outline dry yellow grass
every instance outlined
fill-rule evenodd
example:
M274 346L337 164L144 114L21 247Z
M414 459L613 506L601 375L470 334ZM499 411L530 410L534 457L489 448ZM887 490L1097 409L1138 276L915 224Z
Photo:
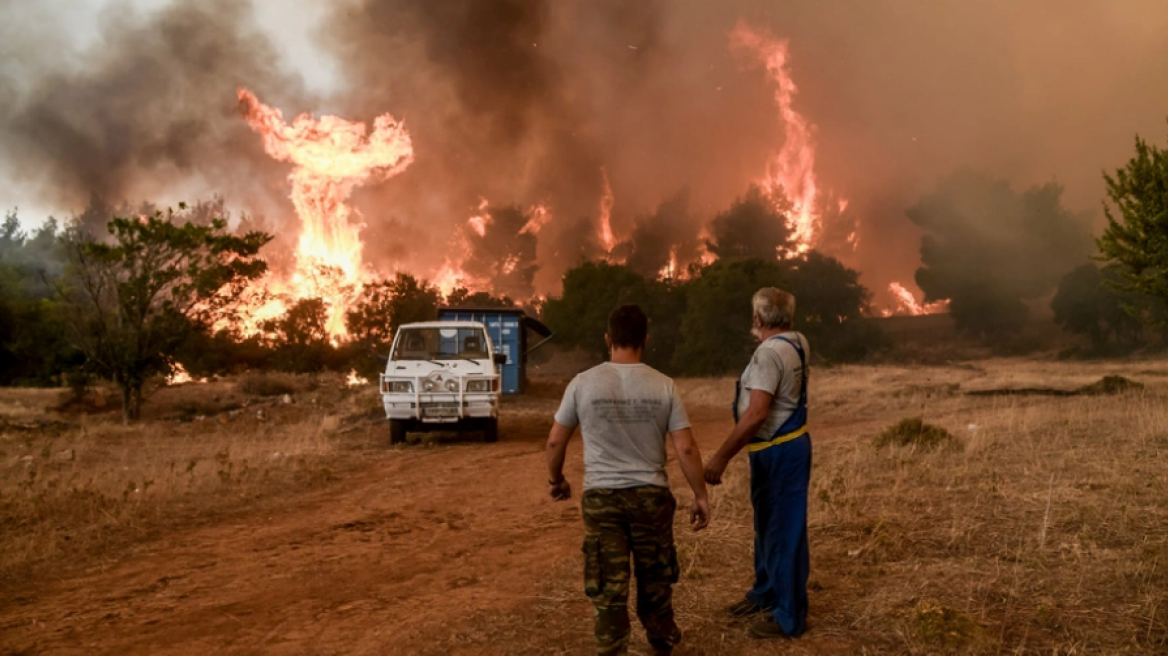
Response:
M372 388L347 391L339 379L300 380L287 397L268 398L243 393L235 382L181 385L157 391L145 409L150 420L124 427L114 403L101 400L102 408L92 408L92 399L99 394L115 399L113 390L94 390L89 411L61 415L49 411L67 393L55 390L4 390L0 409L0 579L18 580L49 566L149 536L169 526L187 524L294 487L299 490L337 478L328 461L343 443L343 420L361 419L369 410Z
M815 369L812 381L812 431L815 444L810 533L812 560L810 632L800 640L760 643L748 640L744 624L727 619L721 609L740 598L751 578L751 525L746 462L737 458L714 495L715 519L709 530L695 535L678 521L678 541L682 571L675 604L686 638L681 654L1168 654L1168 361L1066 363L1036 359L996 359L943 366L853 366ZM347 447L386 449L367 435L350 445L345 434L352 421L377 422L372 392L349 393L336 382L302 383L293 404L237 396L229 384L201 386L184 393L194 412L252 402L228 422L153 420L129 430L101 417L72 417L78 428L32 433L5 430L0 441L0 575L24 574L164 533L179 522L217 522L227 514L336 479L340 488L360 459L343 458ZM591 644L589 604L582 594L572 506L532 506L532 517L555 517L541 529L526 526L514 543L486 543L520 560L528 552L571 554L547 559L544 579L514 583L521 596L512 601L453 611L442 632L403 636L410 649L391 653L475 654L586 653ZM504 406L514 426L528 432L487 449L475 444L400 452L431 481L429 489L396 490L393 507L422 503L437 490L455 489L476 500L483 484L525 495L543 491L538 433L549 420L557 390L545 383L535 396ZM731 380L694 378L680 383L705 451L717 445L726 429ZM871 438L907 417L919 417L951 432L964 448L924 451L909 447L874 448ZM1005 387L1079 388L1114 373L1144 383L1146 388L1110 396L1048 397L980 397L964 392ZM472 471L446 472L440 462L477 463L481 453L514 474L477 482ZM0 415L23 421L35 420L36 392L0 396ZM151 413L174 414L178 399L159 396ZM460 533L428 532L419 527L410 539L422 542ZM683 506L687 496L674 466L670 474ZM562 551L523 541L542 539L565 543ZM632 652L648 653L643 636L636 636Z
M683 654L1168 654L1168 362L1088 363L1004 359L942 367L849 366L815 371L812 394L815 447L810 532L812 555L810 632L800 640L762 643L749 640L743 623L729 620L722 609L741 598L751 579L752 534L746 461L738 457L714 495L715 519L708 531L693 535L678 521L679 552L683 575L676 592L676 609L686 635ZM580 593L576 561L559 562L537 600L520 616L486 612L472 623L479 629L438 642L432 653L461 648L499 653L583 653L590 641L587 623L570 619L589 615L589 606ZM872 436L910 415L945 427L963 442L964 449L923 452L910 447L874 448ZM1148 384L1145 390L1104 397L970 397L963 391L999 387L1052 387L1073 390L1106 374L1122 374ZM724 407L731 381L705 378L681 382L691 412ZM632 653L649 653L637 628ZM708 450L724 436L698 436ZM675 492L684 484L674 471Z

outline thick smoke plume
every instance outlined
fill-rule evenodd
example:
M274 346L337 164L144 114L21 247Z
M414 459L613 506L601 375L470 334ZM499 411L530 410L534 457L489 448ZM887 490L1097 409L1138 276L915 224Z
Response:
M34 70L8 71L8 83L19 91L0 107L0 148L16 179L36 188L42 200L79 211L92 195L114 202L156 197L182 199L182 192L207 195L216 192L253 202L264 197L280 169L264 154L262 146L238 116L233 87L243 82L266 89L281 100L304 103L300 80L281 71L275 48L253 22L250 3L231 0L180 0L145 18L127 1L111 3L103 13L97 43L85 52L71 53L60 44L45 44L36 36L25 37L17 47L37 65ZM9 7L5 16L10 31L22 23L18 9Z
M533 287L539 293L554 293L566 267L607 253L600 233L607 179L612 192L611 225L617 254L647 272L670 256L695 261L713 220L758 181L785 138L765 71L730 53L729 34L740 19L789 41L790 74L799 87L792 106L815 126L817 179L825 209L824 249L863 271L862 282L879 294L893 278L908 282L917 266L920 233L904 212L954 170L970 167L1023 189L1054 180L1065 186L1064 205L1073 212L1096 207L1103 190L1099 172L1125 160L1133 134L1160 135L1168 108L1168 6L1156 0L1104 3L1091 0L990 1L975 3L776 3L759 0L647 0L640 2L557 0L350 0L340 3L315 36L341 76L333 98L310 98L279 58L245 2L174 0L156 15L138 16L123 3L105 13L101 43L76 61L54 57L63 45L49 33L19 38L24 64L0 80L0 139L7 168L48 201L80 206L93 190L116 199L192 188L223 191L229 199L295 225L282 185L288 169L270 160L234 110L234 89L245 85L289 115L308 110L368 121L387 111L404 120L417 151L414 166L393 180L354 195L364 221L365 260L387 272L401 268L428 277L442 268L448 244L486 198L493 207L545 205L552 218L538 233Z

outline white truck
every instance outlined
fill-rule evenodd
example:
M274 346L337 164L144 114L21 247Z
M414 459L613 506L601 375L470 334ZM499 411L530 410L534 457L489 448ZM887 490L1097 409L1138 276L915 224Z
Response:
M409 431L454 430L480 430L488 443L498 440L498 413L500 394L500 375L498 367L506 362L506 355L496 353L484 325L476 321L438 321L402 325L397 331L385 372L379 379L385 413L390 423L390 444L403 443Z

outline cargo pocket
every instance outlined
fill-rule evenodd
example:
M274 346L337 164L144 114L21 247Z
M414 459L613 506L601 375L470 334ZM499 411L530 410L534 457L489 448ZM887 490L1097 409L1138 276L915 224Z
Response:
M584 580L585 594L590 597L596 597L601 593L603 586L601 563L601 548L599 536L586 536L583 547L584 565Z
M680 573L677 551L674 544L670 544L666 549L665 568L662 574L662 579L675 584L679 581Z

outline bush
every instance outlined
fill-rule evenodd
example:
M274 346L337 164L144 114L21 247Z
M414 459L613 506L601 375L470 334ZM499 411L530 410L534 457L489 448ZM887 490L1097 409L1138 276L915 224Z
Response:
M542 310L543 321L556 333L556 342L564 346L580 348L597 357L604 357L607 352L604 339L609 313L618 306L633 303L640 304L650 319L650 333L654 333L658 318L649 313L645 305L650 295L650 282L626 266L610 264L606 262L587 262L566 272L563 279L563 290L560 297L548 299Z
M692 375L720 375L740 369L749 359L755 345L750 333L752 323L751 298L758 289L767 286L784 287L786 280L785 266L776 260L752 258L753 259L721 260L701 269L699 276L685 285L686 309L681 325L681 339L672 361L674 371Z
M382 372L397 328L406 323L435 320L441 296L439 290L428 282L404 273L398 273L395 277L365 285L360 296L346 315L346 325L350 334L350 342L343 347L340 358L364 377L373 379ZM467 290L456 290L454 295Z
M298 301L290 307L283 317L265 322L263 328L269 335L272 348L272 366L277 370L295 373L315 372L326 369L336 370L343 367L342 357L332 343L327 328L328 306L321 298L310 298Z
M913 417L904 419L884 431L873 440L874 445L878 450L890 446L913 446L919 449L929 451L942 446L953 448L961 448L961 443L950 433L944 428L924 422L921 417Z
M1142 390L1144 385L1119 375L1108 375L1096 382L1079 388L1075 393L1087 395L1110 395L1117 394L1129 391Z
M1073 270L1063 278L1051 305L1056 323L1068 332L1089 337L1094 351L1103 353L1113 340L1133 345L1139 341L1142 331L1141 320L1126 309L1139 302L1134 294L1118 292L1114 288L1120 285L1121 277L1114 266L1101 272L1095 264L1087 264Z
M811 250L801 258L790 261L792 269L788 275L790 292L796 296L796 329L804 333L811 344L813 353L829 360L854 361L887 347L890 342L878 326L864 316L871 298L870 292L859 283L859 273L846 267L835 259Z
M798 258L780 261L765 259L720 260L700 270L698 276L685 284L685 314L680 326L681 338L672 362L674 371L694 375L713 375L734 372L744 365L755 347L755 342L750 333L752 319L751 298L758 289L769 286L780 287L796 296L795 329L807 335L813 355L828 360L855 360L887 345L888 341L878 326L863 316L871 294L858 282L859 274L832 258L813 251Z

